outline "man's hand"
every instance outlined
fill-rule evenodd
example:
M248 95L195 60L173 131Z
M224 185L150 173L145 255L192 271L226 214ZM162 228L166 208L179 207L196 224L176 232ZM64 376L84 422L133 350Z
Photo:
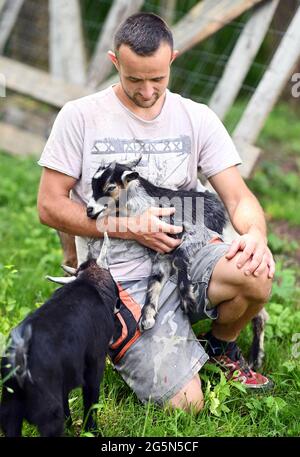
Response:
M181 240L169 236L169 234L177 234L182 232L183 228L182 226L171 225L159 219L159 216L169 216L175 212L175 207L165 208L151 207L142 214L138 216L128 218L128 229L132 235L129 237L143 245L160 253L167 253L171 251L181 244Z
M244 271L245 275L250 275L252 274L257 277L264 272L267 267L268 269L268 277L273 279L275 271L275 263L271 252L266 243L266 239L259 230L253 230L245 234L240 236L233 241L225 257L229 260L233 258L239 251L242 251L238 259L237 267L242 268L248 260L252 260Z

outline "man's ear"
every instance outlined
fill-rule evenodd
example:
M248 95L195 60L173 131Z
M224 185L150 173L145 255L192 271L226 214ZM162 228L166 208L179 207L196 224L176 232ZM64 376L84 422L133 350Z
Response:
M172 54L170 65L172 64L174 60L178 57L179 53L179 52L178 50L174 50Z
M118 60L114 52L110 50L109 50L107 54L112 63L113 63L118 71L119 71L119 67Z

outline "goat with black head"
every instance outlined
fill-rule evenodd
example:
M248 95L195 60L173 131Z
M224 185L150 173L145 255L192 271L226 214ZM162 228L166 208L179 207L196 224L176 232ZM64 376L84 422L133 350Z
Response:
M190 261L203 243L207 242L211 236L211 230L215 234L222 234L226 221L224 206L216 196L208 191L200 192L179 190L178 191L156 186L141 176L133 168L141 161L141 156L134 160L118 163L114 162L105 167L101 165L92 179L92 196L87 207L87 215L92 218L104 216L108 214L129 216L141 214L151 206L176 206L175 215L168 221L184 227L183 233L173 236L182 238L182 244L169 254L160 254L148 249L152 260L152 273L149 282L145 304L142 309L139 325L141 331L151 328L155 323L155 319L158 309L159 297L161 289L170 276L173 270L177 271L177 275L182 308L186 312L194 313L197 308L195 297L195 291L189 276L189 267ZM261 367L264 355L264 328L269 315L264 308L252 321L253 329L253 339L250 351L250 366L257 369Z
M75 276L58 278L49 277L47 278L65 285L57 289L49 300L11 331L9 344L2 360L1 371L3 383L0 413L0 426L7 437L21 436L23 419L37 426L42 436L60 436L63 432L65 419L71 420L68 402L68 394L73 388L83 386L84 420L87 429L95 429L96 425L91 407L98 401L100 382L103 374L108 347L115 328L115 313L119 307L119 295L117 286L109 272L106 257L108 239L106 235L98 260L90 259L81 264L77 270L67 268L68 273L75 271Z
M152 274L149 281L145 304L143 308L139 326L141 331L149 329L154 325L158 307L160 291L173 272L177 273L181 305L185 313L196 311L195 285L192 285L189 274L190 261L202 245L210 239L216 233L221 235L226 221L224 206L215 195L207 191L203 192L176 190L155 186L132 169L139 161L141 157L136 160L124 163L113 163L105 168L100 167L92 179L92 196L87 207L88 216L94 218L108 214L131 216L141 214L149 208L156 206L175 207L175 212L170 222L184 227L184 231L179 236L183 238L180 246L168 254L161 254L148 249L152 260Z

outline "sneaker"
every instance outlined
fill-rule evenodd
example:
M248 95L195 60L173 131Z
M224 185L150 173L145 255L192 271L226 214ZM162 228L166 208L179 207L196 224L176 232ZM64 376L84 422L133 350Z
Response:
M238 381L242 383L246 388L255 389L268 389L273 387L273 382L265 376L250 369L250 368L243 356L240 349L236 343L230 343L230 351L220 355L212 355L207 351L210 356L209 362L219 365L226 373L227 380ZM203 344L209 345L209 341L204 338L204 334L198 337L199 341Z

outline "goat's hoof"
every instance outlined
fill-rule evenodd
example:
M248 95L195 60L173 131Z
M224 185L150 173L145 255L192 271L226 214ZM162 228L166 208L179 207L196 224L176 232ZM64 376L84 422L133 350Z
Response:
M181 307L184 312L184 313L188 314L189 313L195 313L197 308L197 303L193 298L189 297L185 297L182 301L181 303Z
M139 329L142 334L145 330L148 330L152 328L155 324L155 319L153 318L142 318L139 323Z
M255 371L260 370L262 368L263 362L263 358L261 357L253 359L251 356L248 360L248 364L250 368L251 369Z
M194 295L198 294L200 286L199 283L195 283L191 285L192 292Z

